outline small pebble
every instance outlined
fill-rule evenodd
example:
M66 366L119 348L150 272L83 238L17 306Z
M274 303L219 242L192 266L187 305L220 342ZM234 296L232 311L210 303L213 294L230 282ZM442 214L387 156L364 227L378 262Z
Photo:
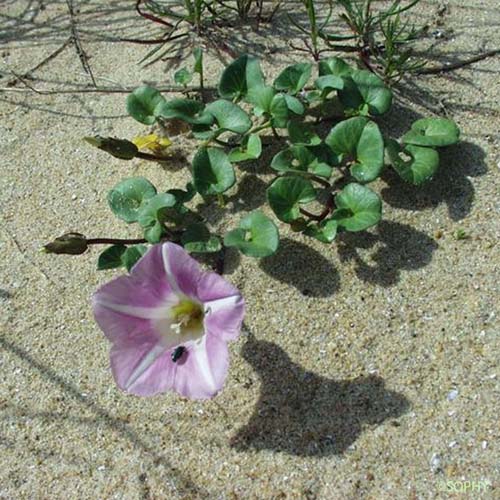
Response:
M448 401L454 401L457 397L459 393L458 390L454 389L449 392L447 397Z
M435 473L439 471L440 470L441 462L441 458L438 454L434 453L431 458L430 463L431 471Z

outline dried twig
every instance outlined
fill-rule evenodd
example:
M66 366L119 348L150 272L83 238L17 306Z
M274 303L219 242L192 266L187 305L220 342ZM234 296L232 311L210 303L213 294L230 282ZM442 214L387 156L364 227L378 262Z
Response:
M132 92L138 87L102 87L80 88L72 89L64 88L60 90L53 89L45 90L38 89L33 86L23 79L23 77L12 72L15 77L24 84L28 88L16 88L6 87L0 88L0 92L6 92L21 93L34 92L41 95L74 94L99 93L128 93ZM190 87L176 86L166 86L162 87L156 87L158 91L168 93L179 93L207 91L216 91L217 87L210 87L204 86L204 88L197 86Z
M76 22L75 15L73 7L73 0L66 0L70 16L71 32L71 37L77 53L80 60L83 68L90 77L95 88L97 85L95 80L90 66L88 62L89 57L84 50L81 43L76 26Z
M416 72L417 75L430 74L437 74L445 72L449 72L466 66L485 59L500 54L500 49L496 49L480 54L465 60L436 67L426 68L421 69Z

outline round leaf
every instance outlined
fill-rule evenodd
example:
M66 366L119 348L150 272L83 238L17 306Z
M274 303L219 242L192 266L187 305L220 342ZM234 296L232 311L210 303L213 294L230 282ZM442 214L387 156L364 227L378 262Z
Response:
M281 72L274 82L274 87L278 90L286 91L296 95L307 83L311 75L312 69L312 64L308 63L299 63L288 67Z
M313 201L316 197L316 192L311 182L301 177L280 177L273 182L268 188L267 193L268 200L271 207L279 219L285 222L290 222L296 219L300 216L300 209L299 205Z
M123 180L114 187L108 194L108 203L111 209L116 216L129 223L138 221L139 210L143 201L148 199L156 195L156 188L146 179L142 177L136 177Z
M148 199L140 208L137 220L142 227L147 228L159 222L162 223L166 221L165 213L170 208L174 207L177 202L176 197L170 193L160 193Z
M324 243L331 243L335 238L337 234L338 222L334 219L327 219L316 224L310 225L306 228L304 232L309 236L311 236Z
M206 111L210 113L214 116L219 128L240 134L243 134L251 128L252 123L246 112L237 105L227 100L218 100L213 102L206 107Z
M402 150L398 143L393 140L389 140L386 147L389 157L392 166L404 180L413 184L418 185L430 179L438 169L439 163L439 155L433 148L417 146L409 144ZM400 157L402 152L410 157L407 161Z
M227 233L224 239L224 244L229 247L236 247L244 254L251 257L260 258L269 256L275 253L278 247L279 241L279 235L277 227L272 220L271 220L260 211L254 211L241 220L238 228Z
M121 257L122 264L126 267L127 271L130 271L140 258L146 253L147 249L146 245L135 245L127 248Z
M194 253L213 253L219 251L221 248L221 244L219 238L210 234L210 232L204 224L200 223L195 223L187 227L181 238L181 242L187 252Z
M250 160L254 160L259 158L262 152L262 143L259 135L255 134L251 134L246 141L246 144L244 144L239 148L233 149L229 155L229 160L232 162L238 162Z
M271 102L270 110L271 120L273 127L281 128L285 128L287 125L289 117L289 110L286 99L284 95L280 93L275 95Z
M271 103L276 93L275 89L270 86L255 86L248 91L246 98L247 101L255 106L254 113L259 116L265 113L270 113Z
M174 81L178 84L184 86L186 86L192 81L193 75L190 71L185 68L181 68L181 69L177 71L174 75Z
M155 109L165 101L163 97L158 90L148 86L143 86L134 90L127 98L126 104L127 106L127 111L131 117L140 122L147 125L151 125L156 121Z
M379 77L367 70L354 70L350 77L344 77L344 88L340 90L338 94L340 100L345 107L359 111L364 114L380 115L388 111L392 103L392 93L390 90Z
M452 120L441 118L424 118L413 123L410 131L403 136L403 142L407 144L412 144L420 146L447 146L457 143L459 139L460 131L456 124Z
M218 87L219 95L224 98L233 100L246 96L249 90L254 87L264 86L264 80L258 59L252 57L247 55L243 55L227 66L222 74Z
M303 115L305 110L304 106L300 100L295 97L288 94L284 94L285 99L288 109L294 113L298 115Z
M202 102L190 99L179 99L181 98L163 102L156 108L155 112L157 116L166 119L179 119L191 124L200 125L209 125L213 123L214 117L209 113L204 110L204 105Z
M290 142L297 145L311 145L309 146L319 145L322 141L311 124L306 123L302 122L298 122L290 120L287 126Z
M235 176L233 168L227 156L224 151L218 148L203 148L198 151L193 160L192 166L194 186L199 193L203 195L211 195L223 193L234 185L235 181Z
M123 245L112 245L104 250L98 257L97 270L103 270L117 268L123 266L122 256L128 248Z
M346 186L335 198L336 209L333 214L333 219L337 220L339 226L343 227L349 231L361 231L378 223L381 217L381 201L378 195L370 189L365 186L355 183L351 183Z
M343 89L344 85L344 81L341 77L333 75L325 75L321 76L315 80L315 86L322 92L324 96L328 95L332 90L339 90Z
M327 75L332 75L340 77L348 76L352 73L353 69L343 60L337 57L333 57L328 59L320 61L318 66L319 72L320 77Z
M335 153L350 156L356 160L350 168L351 173L355 179L361 182L371 182L379 175L383 167L384 142L380 131L378 125L364 117L353 117L337 124L330 132L325 140L325 142Z

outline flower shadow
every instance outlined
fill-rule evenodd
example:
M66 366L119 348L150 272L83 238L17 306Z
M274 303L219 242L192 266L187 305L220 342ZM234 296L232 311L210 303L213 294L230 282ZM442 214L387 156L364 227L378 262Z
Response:
M394 285L399 281L402 270L416 270L429 264L432 259L433 253L438 247L436 241L424 233L404 224L383 220L378 225L374 233L363 232L357 233L344 233L339 237L337 246L340 259L344 262L350 260L354 260L356 264L355 272L358 277L364 281L388 287ZM369 258L369 264L360 254L359 249L365 250L374 249Z
M406 412L411 405L403 395L386 389L383 379L373 375L338 381L326 378L305 370L291 360L284 350L274 343L257 340L250 333L250 338L243 347L242 354L257 372L261 380L261 393L253 414L246 425L237 431L231 440L231 446L239 451L258 450L271 450L297 456L324 456L341 454L354 443L365 428L382 424L385 420L397 418Z
M339 289L340 280L338 271L328 260L307 245L286 238L281 240L278 250L274 255L261 259L259 264L262 270L275 279L293 286L306 296L323 297L330 296Z

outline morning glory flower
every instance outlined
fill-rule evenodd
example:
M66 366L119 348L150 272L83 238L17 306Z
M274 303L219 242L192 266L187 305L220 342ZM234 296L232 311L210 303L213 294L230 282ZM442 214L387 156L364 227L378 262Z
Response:
M198 263L181 247L172 243L161 243L153 246L132 268L130 274L113 280L100 288L93 296L93 308L96 321L112 345L110 355L112 372L118 386L129 393L142 396L150 396L171 390L190 399L204 399L214 397L222 388L228 371L229 357L227 342L238 338L244 314L244 301L238 290L217 274L210 272L203 272Z

